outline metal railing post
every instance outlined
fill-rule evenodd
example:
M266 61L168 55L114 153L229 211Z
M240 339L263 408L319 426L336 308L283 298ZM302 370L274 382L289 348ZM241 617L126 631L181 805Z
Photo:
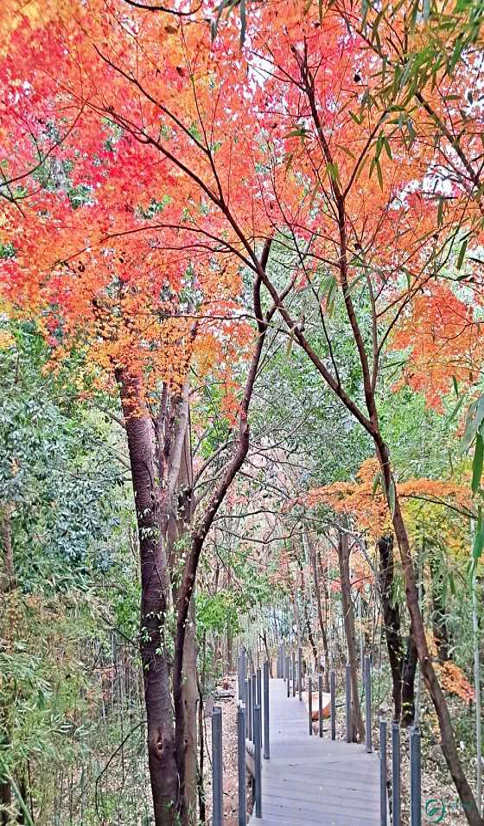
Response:
M222 711L220 707L214 707L212 714L212 791L213 795L212 822L213 826L223 826L223 780L222 757Z
M384 719L380 719L379 724L380 748L380 822L381 826L387 826L387 814L388 810L387 793L387 724Z
M302 701L302 649L303 648L299 647L298 652L298 690L299 700Z
M261 710L259 705L256 705L254 709L254 735L255 757L255 817L259 819L262 817L262 774L261 751Z
M398 722L392 722L392 826L400 826L401 820L400 815L401 805L400 782L400 727Z
M311 736L313 735L312 720L312 680L310 676L308 679L308 704L309 726L309 735Z
M270 709L269 686L269 664L266 660L263 665L263 687L264 703L263 707L264 711L263 732L264 735L263 740L264 747L263 752L264 759L270 759Z
M319 732L319 737L322 738L323 736L323 678L322 674L319 674L318 681L318 710Z
M410 775L411 809L411 826L421 826L421 754L420 731L418 725L413 725L410 730Z
M286 656L286 669L287 681L286 679L287 685L287 697L290 697L291 681L291 675L290 660L289 656Z
M336 738L336 686L335 671L331 668L330 675L330 683L331 705L331 739L334 741Z
M366 749L367 753L372 753L372 711L371 707L372 703L371 668L371 660L367 655L364 662L365 694L366 726Z
M296 666L295 653L293 650L292 657L292 696L295 697L296 693Z
M253 711L252 688L252 681L250 676L247 681L248 695L248 703L246 711L248 719L248 737L249 741L253 741Z
M351 682L351 666L348 662L346 666L345 675L345 697L346 705L345 703L346 719L346 742L348 743L352 742L352 705Z
M244 695L245 717L245 734L247 739L249 739L249 716L250 718L249 709L249 683L246 678L244 681Z
M240 704L238 708L237 724L238 736L238 826L246 826L247 815L246 808L246 763L245 728L246 730L245 716L246 712L244 706Z
M251 686L252 708L252 742L255 743L254 709L257 703L257 678L255 673L253 673L251 679Z

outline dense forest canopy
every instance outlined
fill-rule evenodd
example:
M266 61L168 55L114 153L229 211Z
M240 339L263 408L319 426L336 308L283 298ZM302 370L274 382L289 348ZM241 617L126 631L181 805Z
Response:
M483 47L484 6L480 0L284 0L160 3L139 0L5 0L0 11L0 445L0 819L2 823L193 825L206 822L204 705L220 679L234 672L236 652L244 646L271 658L278 643L303 646L315 672L352 664L354 736L365 740L357 678L367 652L378 666L378 701L404 729L418 720L430 744L441 748L440 786L452 784L469 825L482 824L480 729L484 442L483 307L484 132Z

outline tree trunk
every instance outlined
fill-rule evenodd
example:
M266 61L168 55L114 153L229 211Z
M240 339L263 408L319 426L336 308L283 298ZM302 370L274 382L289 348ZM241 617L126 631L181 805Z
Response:
M178 794L178 774L175 756L175 738L168 659L165 641L165 620L170 601L170 582L161 519L161 495L156 458L154 425L143 399L139 380L123 370L117 370L116 376L120 386L121 402L125 419L138 527L142 589L140 647L144 681L144 692L147 720L148 761L156 826L175 826Z
M319 583L319 576L318 567L320 563L319 556L314 547L311 547L311 552L313 575L317 606L318 618L322 640L325 661L324 674L324 690L329 693L329 650L326 626L323 615L320 584Z
M450 644L445 606L442 595L443 576L436 561L430 556L429 566L431 577L432 617L432 624L434 640L437 648L439 662L444 662L450 658L449 650Z
M201 824L206 823L206 807L204 785L204 760L205 748L203 719L206 676L206 633L204 630L201 644L202 652L202 665L200 679L197 678L197 683L199 695L198 706L199 753L199 759L197 785L199 808L199 819Z
M197 680L197 663L198 647L196 637L195 612L195 601L192 597L186 631L184 651L184 673L183 692L185 741L185 793L188 823L198 825L197 809L198 795L198 757L197 753L198 741L197 710L199 699Z
M272 660L269 649L267 638L267 634L264 629L262 636L265 651L266 659L269 665L269 675L272 680L273 677L273 673Z
M399 605L392 599L392 591L394 576L393 536L389 535L380 538L377 543L380 563L379 581L383 615L384 629L388 652L392 679L392 692L394 711L394 721L400 721L402 710L402 678L403 650L401 634L401 625Z
M186 824L198 824L197 810L199 798L198 789L199 781L198 758L198 723L197 706L199 702L199 696L197 676L197 664L198 648L196 634L195 594L193 593L190 603L186 626L183 657L184 669L182 689L184 740L184 774L185 778L183 816ZM170 550L170 570L172 577L173 603L177 605L179 596L179 563L180 551L190 540L194 509L193 504L193 470L189 420L187 404L185 412L182 405L177 408L179 422L175 422L175 436L171 454L178 440L184 440L179 464L172 509L169 514L169 524L168 539ZM175 728L180 725L179 715L181 711L175 709Z
M412 627L410 627L410 631L407 642L407 647L402 670L402 697L401 720L401 727L406 728L413 724L415 716L415 679L418 657Z
M318 652L314 637L313 631L309 614L308 601L306 598L306 589L304 577L304 567L298 556L297 560L300 571L300 587L303 605L304 621L315 664L315 670L318 671Z
M359 697L357 653L356 646L354 612L351 600L350 567L350 550L347 533L339 532L338 541L338 555L340 572L342 601L348 657L348 661L351 667L352 713L352 736L355 741L357 733L361 743L365 738L365 728L362 717Z

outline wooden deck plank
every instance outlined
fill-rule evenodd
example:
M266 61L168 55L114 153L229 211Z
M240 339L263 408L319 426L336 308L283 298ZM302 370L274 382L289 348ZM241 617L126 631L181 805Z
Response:
M367 754L364 746L330 740L328 731L323 738L308 735L308 719L306 706L297 698L287 698L285 681L279 679L270 681L270 704L271 760L263 760L262 789L262 820L251 817L250 826L359 826L380 826L379 779L379 763L376 754Z

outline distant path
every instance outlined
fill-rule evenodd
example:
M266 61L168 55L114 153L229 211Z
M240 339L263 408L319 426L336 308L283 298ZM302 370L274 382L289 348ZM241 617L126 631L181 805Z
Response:
M340 741L331 741L326 730L323 738L308 733L308 715L305 703L286 695L286 684L282 679L270 680L270 730L271 758L263 761L262 788L262 819L251 818L249 826L380 826L379 779L379 760L375 754L367 754L364 745L350 744Z

